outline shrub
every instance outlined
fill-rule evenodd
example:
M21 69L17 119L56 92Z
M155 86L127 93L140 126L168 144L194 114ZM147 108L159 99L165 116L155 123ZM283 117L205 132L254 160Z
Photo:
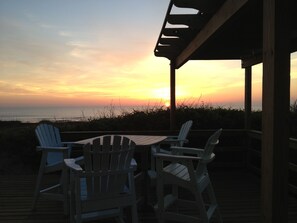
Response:
M37 153L35 149L37 142L35 137L34 130L38 123L23 123L15 121L10 122L0 121L0 155L1 159L0 168L0 174L32 173L37 171L40 160L40 153ZM115 113L105 114L87 121L77 122L64 121L52 123L63 131L133 131L168 130L170 121L170 111L167 107L158 107L141 109L130 112L124 112L119 115L115 115ZM244 128L244 111L239 109L216 107L204 104L200 105L188 105L182 104L177 107L176 114L176 124L179 128L186 120L193 119L193 129L215 129L219 128L228 129L239 129ZM291 137L297 137L297 102L291 107L290 120ZM252 129L261 130L261 111L252 112Z

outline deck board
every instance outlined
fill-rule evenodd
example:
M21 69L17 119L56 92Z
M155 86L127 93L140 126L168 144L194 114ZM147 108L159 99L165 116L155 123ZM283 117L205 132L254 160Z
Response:
M260 177L247 171L237 170L212 170L210 173L214 188L223 218L224 223L235 223L240 222L245 223L260 222ZM52 223L69 222L68 217L63 215L62 203L56 201L44 200L40 199L37 204L36 211L31 211L32 199L33 192L35 185L36 176L30 175L17 175L13 176L0 176L0 222L15 223L21 222L24 223ZM139 208L139 220L144 223L157 222L152 208ZM297 198L293 196L289 196L289 222L297 222ZM54 180L55 176L53 175L47 178L49 182ZM188 213L194 212L194 210L187 210ZM98 222L112 222L110 221L95 221Z

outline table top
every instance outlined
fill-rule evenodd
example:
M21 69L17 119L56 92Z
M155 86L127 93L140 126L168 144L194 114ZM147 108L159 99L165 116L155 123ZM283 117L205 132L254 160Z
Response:
M167 136L163 136L147 135L122 135L120 136L124 136L130 139L135 142L136 145L141 146L148 146L160 143L161 142L167 138ZM104 136L97 136L99 137L95 137L82 140L75 142L77 144L81 144L83 145L88 143L92 143L93 140L97 138L101 138Z

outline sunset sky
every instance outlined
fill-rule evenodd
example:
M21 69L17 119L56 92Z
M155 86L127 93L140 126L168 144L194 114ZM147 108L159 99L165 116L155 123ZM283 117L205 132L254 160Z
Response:
M169 99L169 61L164 58L155 57L153 51L163 23L169 0L110 0L106 1L96 0L0 0L0 107L20 106L71 105L98 105L115 104L130 105L166 103ZM178 103L204 103L213 105L243 107L244 70L240 68L241 61L191 61L176 71L177 99ZM256 107L261 99L261 73L262 65L253 68L253 102ZM296 99L297 79L297 57L293 53L291 70L292 102Z

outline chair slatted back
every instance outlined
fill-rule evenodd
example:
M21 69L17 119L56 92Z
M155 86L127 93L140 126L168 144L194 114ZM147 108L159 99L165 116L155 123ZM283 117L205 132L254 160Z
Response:
M178 140L182 140L180 141L180 145L178 146L183 146L184 142L184 140L186 140L190 130L192 126L193 122L194 121L190 120L186 122L181 126L178 137Z
M214 147L219 143L219 138L221 134L222 130L223 129L219 129L209 137L205 145L203 154L202 155L202 159L198 164L196 170L196 174L200 176L202 174L207 170L206 164L213 160L214 156L213 151Z
M35 132L35 133L38 139L40 147L61 147L62 145L59 129L56 127L52 125L48 124L40 124L36 127ZM49 164L57 162L62 162L63 160L63 153L49 152L47 158L47 163Z
M40 124L36 127L35 132L39 142L40 146L49 147L57 147L61 146L62 143L61 142L60 133L58 128L52 125L48 124Z
M130 164L133 157L135 147L135 143L129 139L125 137L121 136L104 136L103 139L98 138L94 140L92 145L90 144L85 145L83 150L84 156L85 169L81 175L81 177L86 177L87 191L88 196L96 196L94 197L112 195L123 192L124 187L127 179L128 172L131 172Z

